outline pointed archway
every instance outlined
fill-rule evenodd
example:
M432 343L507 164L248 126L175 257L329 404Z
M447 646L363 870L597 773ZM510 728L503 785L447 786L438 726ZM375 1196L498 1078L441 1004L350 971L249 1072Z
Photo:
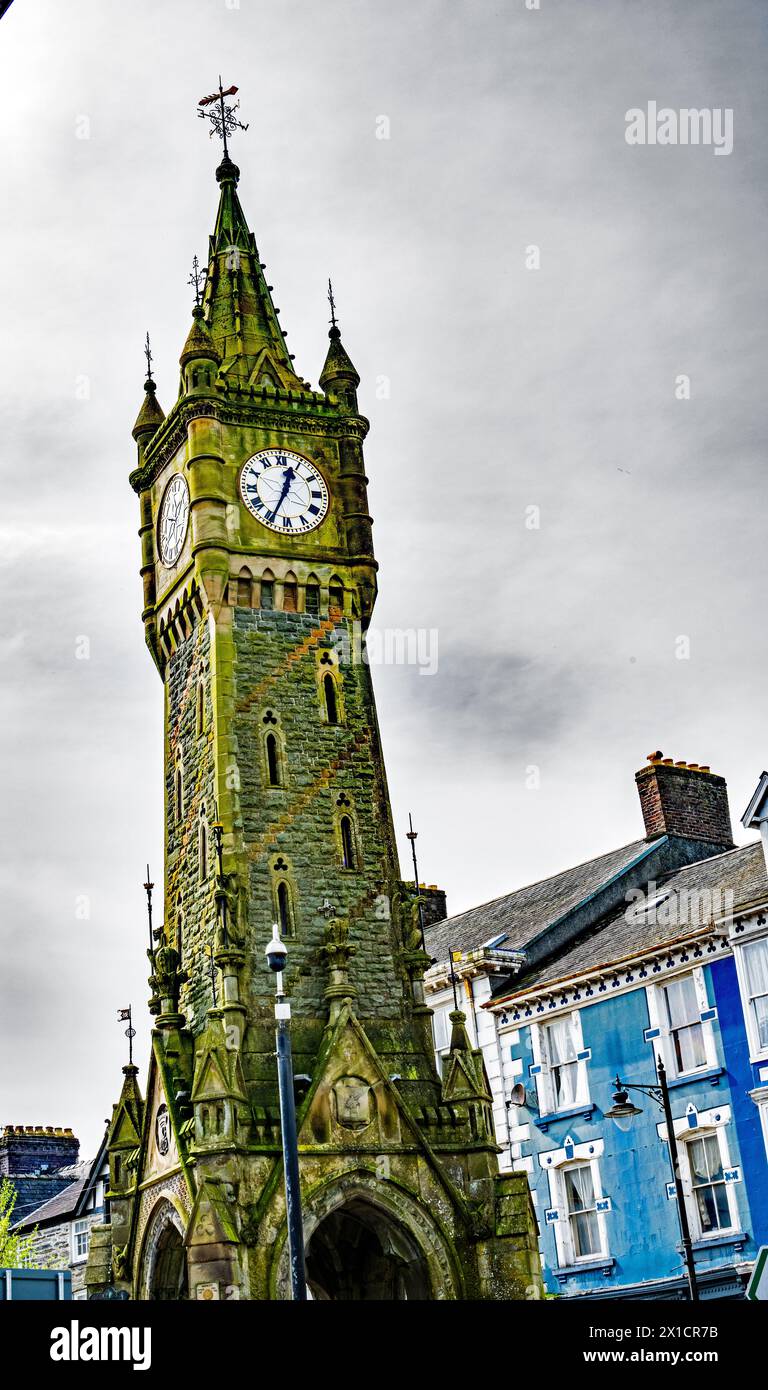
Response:
M357 1197L331 1211L314 1230L306 1251L308 1285L314 1299L336 1301L382 1301L429 1300L432 1296L428 1265L416 1241L403 1225L374 1203L362 1197Z
M154 1301L178 1301L188 1297L187 1265L187 1254L184 1242L184 1230L178 1213L170 1201L166 1199L161 1201L150 1219L145 1237L142 1263L141 1298Z

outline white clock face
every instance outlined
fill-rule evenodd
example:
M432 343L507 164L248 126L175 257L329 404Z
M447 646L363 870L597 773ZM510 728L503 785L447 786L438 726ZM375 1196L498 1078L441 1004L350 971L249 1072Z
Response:
M243 467L240 480L241 495L248 510L267 528L284 535L296 535L310 532L320 524L327 514L329 503L328 488L319 470L305 457L287 450L270 448L261 451L250 458Z
M161 559L166 566L174 565L181 552L187 532L190 502L188 488L185 480L181 474L176 474L169 483L164 493L160 508L158 526L158 536Z

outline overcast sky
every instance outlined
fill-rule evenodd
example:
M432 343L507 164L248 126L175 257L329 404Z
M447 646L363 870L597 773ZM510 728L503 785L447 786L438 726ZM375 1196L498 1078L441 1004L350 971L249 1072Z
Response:
M242 195L300 372L316 384L327 344L326 279L333 275L344 342L362 376L361 403L372 424L366 454L381 580L376 627L437 629L438 673L382 666L374 677L404 868L407 812L414 811L423 878L443 885L456 912L642 835L633 775L650 750L707 764L727 777L736 822L767 760L765 623L766 7L760 0L542 0L539 12L519 0L161 0L17 0L0 23L2 487L1 499L2 981L0 988L0 1123L72 1124L90 1154L119 1091L126 1044L115 1011L133 1003L142 1067L148 1047L143 871L147 858L162 883L162 689L143 642L131 427L142 398L142 337L150 329L160 401L171 408L191 306L187 278L193 252L204 257L215 214L217 154L194 110L218 79L239 84L246 132L233 142ZM733 108L734 150L626 145L625 112L652 100L670 107ZM690 376L691 400L675 399L678 375ZM540 270L525 268L529 246L540 247Z

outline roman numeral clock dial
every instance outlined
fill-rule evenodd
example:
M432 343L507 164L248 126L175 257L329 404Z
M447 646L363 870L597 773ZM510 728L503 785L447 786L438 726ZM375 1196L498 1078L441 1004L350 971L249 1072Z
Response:
M300 454L272 448L263 450L251 457L243 467L240 480L241 496L249 512L264 525L275 532L285 535L305 534L318 527L328 513L329 495L325 480L314 464Z
M178 559L182 549L186 535L189 517L190 499L186 481L181 474L176 474L169 483L164 493L160 507L158 523L158 539L161 560L166 567L174 565Z

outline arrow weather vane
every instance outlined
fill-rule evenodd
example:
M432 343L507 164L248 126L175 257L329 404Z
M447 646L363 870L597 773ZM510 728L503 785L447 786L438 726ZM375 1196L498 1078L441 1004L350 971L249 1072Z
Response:
M224 98L238 93L238 87L233 85L226 89L222 88L221 76L219 76L219 87L217 92L201 99L198 104L198 116L211 122L210 137L215 133L223 141L224 159L228 159L227 135L233 133L235 129L248 130L248 124L244 124L237 119L235 113L239 108L239 101L230 106L226 104Z

